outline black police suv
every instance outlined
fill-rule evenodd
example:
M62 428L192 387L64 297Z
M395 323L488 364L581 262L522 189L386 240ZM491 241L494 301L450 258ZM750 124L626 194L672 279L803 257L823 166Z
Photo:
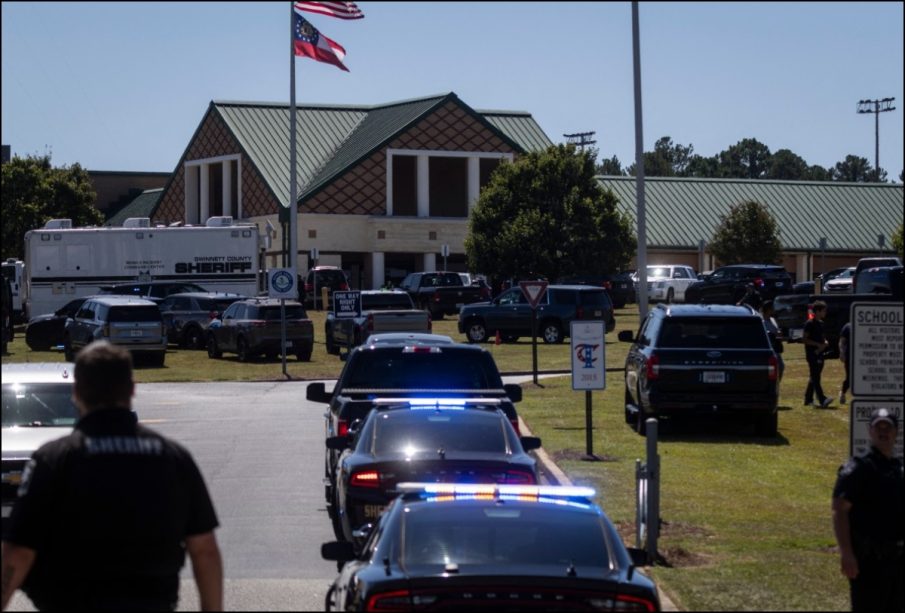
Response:
M337 537L353 541L354 530L377 519L391 500L396 484L402 481L533 484L538 482L536 463L525 451L540 448L540 439L533 437L519 437L502 411L498 410L499 399L392 399L379 402L353 435L330 437L326 443L329 448L344 449L337 470L334 506Z
M754 421L758 435L775 436L777 432L778 361L766 332L762 318L747 306L711 305L660 305L650 311L636 335L629 331L619 332L619 340L633 343L626 357L625 370L625 418L627 423L634 423L639 434L645 433L645 420L650 417L680 418L685 416L730 413L747 417Z
M388 611L532 610L537 611L660 611L660 604L655 583L635 566L646 563L644 552L626 548L608 516L591 501L595 490L581 487L402 483L395 488L400 493L370 533L360 554L350 542L325 543L320 551L325 559L346 562L326 595L326 610Z

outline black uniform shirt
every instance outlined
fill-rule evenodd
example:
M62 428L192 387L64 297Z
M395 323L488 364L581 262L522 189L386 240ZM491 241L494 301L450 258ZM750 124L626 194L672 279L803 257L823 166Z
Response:
M872 446L868 453L850 460L840 468L832 496L848 500L852 505L849 515L853 541L870 541L875 544L901 542L905 533L903 498L905 494L905 481L903 481L903 464L900 458L888 458Z
M821 344L825 339L823 322L815 318L807 321L804 326L803 331L803 337ZM809 345L805 345L806 359L813 360L817 358L822 354L823 351Z
M178 595L178 576L185 559L185 537L212 531L219 523L199 469L185 448L138 424L134 413L125 409L96 410L80 419L71 435L44 445L34 453L24 472L18 498L4 528L4 540L36 550L36 560L23 588L38 608L81 605L102 608L145 606L164 608L175 606Z

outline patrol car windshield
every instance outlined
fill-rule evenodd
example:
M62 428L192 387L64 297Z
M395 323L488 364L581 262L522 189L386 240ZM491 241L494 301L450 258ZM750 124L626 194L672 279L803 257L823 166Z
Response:
M389 412L377 415L373 440L374 454L403 453L408 456L426 453L436 455L441 448L446 452L506 453L507 447L502 421L496 413L485 413L480 409L448 410L416 409Z
M663 321L663 327L657 345L661 348L719 348L723 349L742 348L768 348L769 346L763 323L760 318L752 317L742 319L692 318L668 318Z
M550 503L534 502L514 505L454 504L440 502L412 505L405 515L402 536L402 565L407 568L424 565L444 568L447 564L508 566L537 565L558 567L563 576L570 565L574 565L580 577L582 567L608 568L609 562L608 551L600 519L596 514L560 508Z
M71 399L72 391L72 383L28 383L24 384L2 384L2 427L25 426L65 427L74 425L78 418L78 412Z

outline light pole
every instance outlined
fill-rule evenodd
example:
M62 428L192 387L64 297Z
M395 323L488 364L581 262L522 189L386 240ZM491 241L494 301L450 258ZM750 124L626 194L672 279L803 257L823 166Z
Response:
M895 110L891 103L896 99L894 97L889 98L870 100L859 100L857 113L862 114L872 113L875 114L875 171L878 181L880 168L879 161L879 123L878 121L879 113Z

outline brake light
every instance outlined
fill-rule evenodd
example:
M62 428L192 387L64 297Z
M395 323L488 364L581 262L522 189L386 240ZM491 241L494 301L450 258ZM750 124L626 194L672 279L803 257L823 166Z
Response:
M656 609L653 602L644 598L622 594L616 595L616 602L613 610L618 611L655 611Z
M515 419L511 419L510 422L512 425L517 435L520 435L519 421L516 417Z
M763 279L758 277L754 279L754 283L756 287L760 288L764 287L764 281Z
M768 357L768 381L776 381L778 374L778 360L775 354Z
M811 320L815 318L815 316L812 305L808 305L808 315L806 319Z
M306 292L310 292L313 291L313 285L312 283L308 283L306 282L304 286Z
M646 363L646 368L645 375L648 380L654 380L659 377L660 363L660 357L656 354L652 354L648 359Z
M504 477L503 483L507 484L526 485L536 485L536 480L534 475L529 472L521 471L507 471Z
M366 606L366 611L372 611L376 612L387 611L408 611L412 608L409 590L400 590L396 591L386 592L373 595L368 599Z
M441 300L440 293L436 290L432 295L432 301L438 304Z
M349 432L349 423L347 420L339 419L337 421L337 436L347 436Z
M355 487L360 487L375 488L380 486L380 475L377 471L371 470L361 471L351 473L350 486Z

